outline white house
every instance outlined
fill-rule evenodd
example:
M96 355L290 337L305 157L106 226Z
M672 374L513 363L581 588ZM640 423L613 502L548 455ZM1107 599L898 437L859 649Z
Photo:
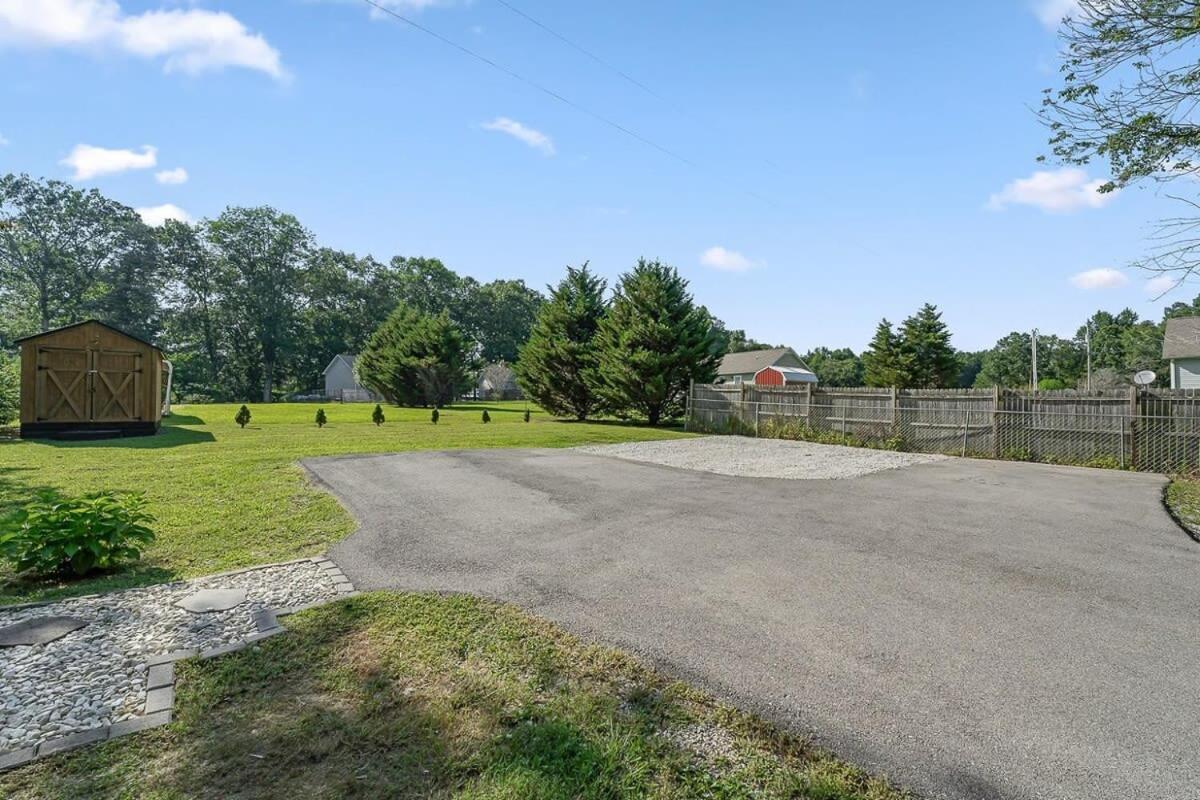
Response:
M376 396L357 381L354 369L356 356L352 354L337 354L323 372L325 384L325 396L332 400L355 401L359 402L377 400Z
M1189 389L1200 388L1200 316L1167 319L1165 327L1162 357L1170 362L1170 385L1172 389Z

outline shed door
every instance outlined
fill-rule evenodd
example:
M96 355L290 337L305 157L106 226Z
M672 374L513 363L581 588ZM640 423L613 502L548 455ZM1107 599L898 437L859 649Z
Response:
M140 406L142 367L142 353L135 351L107 350L91 350L92 420L107 422L140 420L142 412Z
M87 421L91 419L89 383L90 354L88 350L47 347L38 347L37 352L37 364L35 413L38 421L53 422L70 422Z

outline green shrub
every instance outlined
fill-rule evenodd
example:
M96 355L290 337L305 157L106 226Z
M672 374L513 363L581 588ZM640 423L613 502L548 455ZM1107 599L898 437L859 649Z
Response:
M531 414L529 410L525 409L523 416L524 422L529 423L531 419Z
M438 408L434 407L431 413L431 422L436 425L438 423L440 415Z
M242 429L251 421L251 413L247 406L243 404L238 411L235 417L235 421Z
M481 418L483 423L486 424L490 422L491 420L488 410L484 409L482 413L482 417Z
M154 533L147 525L155 520L146 510L146 501L141 494L93 493L77 498L64 497L52 491L43 491L0 524L0 554L18 572L32 571L42 575L65 574L84 575L95 570L109 570L125 562L140 558L141 548L154 540Z
M20 379L19 360L0 353L0 425L6 425L16 421L19 415L19 385Z
M377 426L381 426L385 421L385 416L380 404L377 403L372 413L372 420Z
M323 428L323 426L327 423L327 419L326 414L323 408L319 408L316 413L315 417L315 421L319 428Z

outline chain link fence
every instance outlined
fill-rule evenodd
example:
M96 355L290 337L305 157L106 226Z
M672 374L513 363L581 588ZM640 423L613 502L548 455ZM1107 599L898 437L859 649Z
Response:
M802 440L918 452L1116 468L1171 473L1200 469L1200 394L1194 390L1168 390L1104 392L1023 392L990 389L915 390L695 385L689 395L687 425L689 430Z

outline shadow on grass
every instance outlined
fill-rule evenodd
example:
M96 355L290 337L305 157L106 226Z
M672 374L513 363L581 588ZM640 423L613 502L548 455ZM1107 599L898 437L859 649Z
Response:
M93 440L70 441L51 439L39 439L35 441L58 448L123 449L151 450L169 448L215 441L214 435L209 431L164 425L156 435L135 436Z

